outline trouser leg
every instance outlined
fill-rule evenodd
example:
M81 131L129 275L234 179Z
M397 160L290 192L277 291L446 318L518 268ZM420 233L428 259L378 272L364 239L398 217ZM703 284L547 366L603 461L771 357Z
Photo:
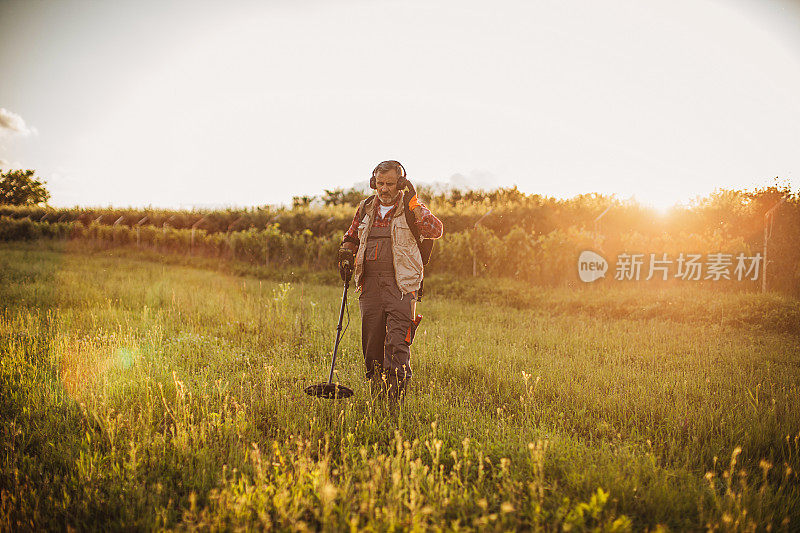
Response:
M387 291L384 300L387 328L383 364L384 371L392 374L400 384L411 378L409 331L412 325L412 314L415 302L411 294L405 294L401 299L399 290L394 287L394 291Z
M409 333L413 322L412 317L415 307L415 300L411 294L402 295L392 278L382 292L387 326L383 365L390 410L395 414L399 414L399 406L403 403L407 384L412 375L410 360L410 342Z
M362 293L359 300L362 322L362 348L365 364L366 376L368 380L376 373L380 375L384 358L384 349L386 337L386 315L380 295L377 289L377 280L373 278L365 278L362 287Z

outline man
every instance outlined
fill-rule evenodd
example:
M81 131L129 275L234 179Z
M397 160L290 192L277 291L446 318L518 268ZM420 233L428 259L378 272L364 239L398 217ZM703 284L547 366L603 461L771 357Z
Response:
M348 275L343 266L354 255L353 282L362 291L359 300L362 322L362 344L367 378L374 395L386 390L391 404L396 405L404 398L406 382L411 378L410 347L416 325L415 306L423 275L423 261L414 233L425 239L436 239L441 237L443 230L442 224L418 199L413 185L406 179L405 170L398 161L384 161L374 169L370 184L377 194L360 202L351 225L345 234L339 253L339 266L342 276ZM414 229L410 228L406 212L409 208L413 214Z

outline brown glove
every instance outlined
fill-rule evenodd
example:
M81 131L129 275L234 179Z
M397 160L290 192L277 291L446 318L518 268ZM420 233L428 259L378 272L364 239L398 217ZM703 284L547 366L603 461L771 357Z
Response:
M339 270L340 276L343 281L349 280L349 279L354 267L355 257L355 252L357 248L353 242L344 242L337 253L337 263Z

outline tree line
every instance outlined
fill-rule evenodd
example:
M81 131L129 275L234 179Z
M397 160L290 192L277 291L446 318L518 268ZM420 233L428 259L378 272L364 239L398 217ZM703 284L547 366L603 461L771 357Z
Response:
M567 200L520 192L516 187L485 191L435 191L419 186L419 195L443 222L446 236L437 243L428 271L467 276L504 276L550 285L577 282L577 258L582 250L595 250L612 263L623 254L643 256L642 278L647 277L650 260L667 258L674 270L681 256L698 255L708 263L714 254L730 255L728 278L707 281L704 272L698 282L758 289L758 280L732 280L737 255L753 258L764 253L765 225L769 236L767 260L769 288L800 297L800 199L789 187L777 185L750 190L721 190L663 214L634 202L600 194L583 194ZM337 242L352 220L355 206L366 195L365 191L353 188L326 190L320 196L296 198L292 207L264 206L244 209L202 210L55 208L40 205L0 206L0 239L7 240L33 235L96 239L108 244L136 244L170 251L225 256L257 263L295 264L313 269L332 269ZM613 263L606 274L606 281L613 281L615 274ZM670 282L686 281L677 277L670 271ZM771 217L765 222L765 214L777 205Z

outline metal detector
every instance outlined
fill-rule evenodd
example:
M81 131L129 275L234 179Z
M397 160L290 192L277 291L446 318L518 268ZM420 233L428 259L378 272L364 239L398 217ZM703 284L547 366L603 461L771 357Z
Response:
M348 263L345 268L346 272L344 284L344 288L337 327L337 331L328 381L306 387L304 390L306 394L326 399L341 399L351 397L354 393L352 389L338 383L333 383L333 377L339 343L341 335L343 318L345 310L347 294L351 274L351 270Z

